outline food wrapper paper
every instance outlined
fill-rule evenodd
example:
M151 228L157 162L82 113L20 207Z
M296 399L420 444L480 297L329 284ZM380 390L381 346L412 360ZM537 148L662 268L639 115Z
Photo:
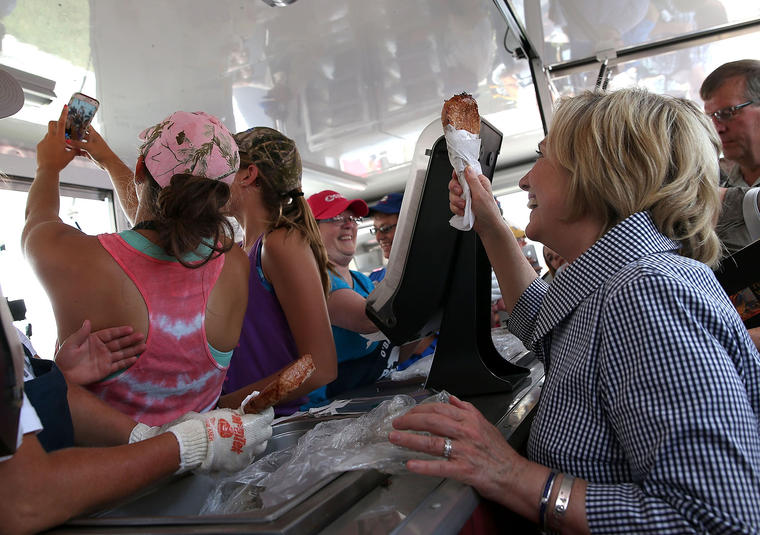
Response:
M447 144L449 160L457 175L459 183L463 189L463 196L466 202L465 210L463 216L454 215L450 220L450 225L459 230L466 231L473 229L475 218L472 212L471 194L464 175L464 170L468 165L472 167L478 175L483 173L478 159L480 152L481 141L478 135L473 134L465 130L457 130L451 125L445 125L444 134Z
M247 404L252 400L259 396L260 392L261 391L254 390L246 397L244 399L241 404L239 408L240 413L244 415L244 409Z

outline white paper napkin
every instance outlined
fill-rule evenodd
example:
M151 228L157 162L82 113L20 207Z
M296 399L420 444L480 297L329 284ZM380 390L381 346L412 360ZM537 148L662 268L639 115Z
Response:
M470 191L464 175L464 170L469 164L477 174L481 174L482 170L478 159L480 151L481 140L478 136L465 130L455 130L452 125L446 125L444 131L450 163L456 172L459 182L463 189L463 193L466 203L464 216L454 215L450 220L450 225L459 230L467 231L472 229L475 218L472 212Z

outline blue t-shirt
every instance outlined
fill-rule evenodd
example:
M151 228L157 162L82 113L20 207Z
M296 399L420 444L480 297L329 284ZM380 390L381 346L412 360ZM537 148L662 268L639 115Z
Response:
M377 348L379 342L368 343L368 340L359 333L332 325L332 329L336 350L338 363L356 359L367 355ZM366 298L374 289L374 285L368 277L358 271L351 271L352 281L352 286L330 270L328 270L330 281L330 293L343 289L351 289ZM313 406L321 405L327 399L325 385L309 393L309 403L302 406L300 410L306 410Z
M374 350L379 342L373 342L368 345L368 340L359 333L332 325L332 330L335 343L338 362L342 362L362 357ZM362 273L355 271L351 271L353 287L339 276L328 270L330 281L330 293L343 289L351 289L366 298L374 289L374 285L370 279Z

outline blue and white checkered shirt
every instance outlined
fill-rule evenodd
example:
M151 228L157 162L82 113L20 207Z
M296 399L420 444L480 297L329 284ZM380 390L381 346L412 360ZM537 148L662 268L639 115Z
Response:
M760 529L760 357L733 306L707 266L677 254L678 244L659 233L648 213L636 213L614 227L548 285L538 278L522 294L510 319L510 329L543 360L547 371L544 388L529 440L528 455L534 461L588 480L586 511L592 533L758 533Z

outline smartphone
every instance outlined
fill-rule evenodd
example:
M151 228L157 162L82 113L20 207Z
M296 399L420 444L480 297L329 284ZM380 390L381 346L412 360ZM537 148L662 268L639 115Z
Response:
M65 129L66 139L82 140L99 106L98 100L78 92L72 95L68 104L69 111Z

